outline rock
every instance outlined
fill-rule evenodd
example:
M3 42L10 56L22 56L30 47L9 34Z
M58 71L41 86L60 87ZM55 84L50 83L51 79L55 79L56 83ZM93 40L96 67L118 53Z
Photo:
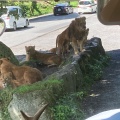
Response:
M88 41L87 45L85 47L86 50L82 51L80 55L76 56L75 56L71 59L72 61L71 63L64 66L58 71L49 76L48 76L44 79L49 82L51 76L55 76L53 77L62 82L63 86L62 86L63 88L58 84L58 86L54 86L50 85L51 90L52 90L50 95L48 94L49 92L47 88L47 86L44 91L39 89L40 90L35 90L32 92L24 92L24 94L21 94L17 93L13 95L13 98L8 107L8 110L12 119L13 120L23 120L21 114L20 115L20 110L22 110L30 115L34 115L39 108L40 108L43 103L46 103L46 99L43 97L41 96L44 94L50 102L52 97L53 101L52 102L54 105L55 100L59 99L57 98L67 93L75 92L79 90L80 90L83 83L83 77L82 72L84 72L80 70L84 70L84 66L86 62L87 62L93 58L97 58L100 55L105 55L105 52L101 42L101 39L95 37ZM39 120L51 120L51 113L47 114L47 112L44 112L40 118ZM62 88L66 92L63 92ZM60 91L59 88L61 88ZM57 95L57 97L55 96ZM42 84L42 81L41 82Z
M19 63L15 56L9 47L7 47L4 43L0 42L0 58L5 58L5 57L10 59L11 62L15 64L18 64Z

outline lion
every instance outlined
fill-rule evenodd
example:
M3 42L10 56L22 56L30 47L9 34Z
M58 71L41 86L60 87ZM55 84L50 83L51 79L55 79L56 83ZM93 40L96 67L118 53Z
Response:
M80 18L75 18L75 23L76 25L74 26L78 26L78 30L79 28L80 27L81 27L85 29L86 29L86 17L82 17Z
M56 53L56 48L52 48L48 51L51 53L57 54Z
M62 58L59 56L55 54L49 53L42 53L35 50L35 46L25 46L26 52L26 61L35 60L39 61L45 64L50 66L57 65L59 66L61 63L62 62Z
M89 29L87 27L87 29L83 31L79 36L78 34L79 38L77 41L78 46L81 52L83 49L83 47L87 40L88 32L89 34Z
M0 77L0 90L1 90L5 88L6 88L7 85L5 81L3 81L5 80Z
M12 72L5 72L7 73L2 73L0 77L2 87L1 85L1 89L4 88L8 87L9 86L13 87L14 88L18 87L22 85L31 84L30 81L26 81L23 79L18 79L20 80L17 79L16 81L15 77L14 77Z
M8 79L6 80L9 81L15 80L17 82L18 79L18 84L20 82L24 84L30 84L34 83L38 81L41 81L43 79L42 72L35 68L34 68L27 66L17 66L12 63L6 58L1 58L0 61L0 70L2 79L4 80Z
M64 51L66 48L68 52L68 47L72 41L72 46L74 50L74 53L77 54L79 53L78 49L78 45L77 42L79 34L83 33L85 31L86 27L86 18L84 17L80 17L82 18L75 18L68 27L68 28L65 29L62 33L57 36L56 41L56 45L57 53L60 57L61 53L64 53Z

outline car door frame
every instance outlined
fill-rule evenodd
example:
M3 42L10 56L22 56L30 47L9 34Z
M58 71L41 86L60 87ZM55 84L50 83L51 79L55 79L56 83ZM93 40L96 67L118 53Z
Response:
M22 9L20 8L18 8L19 19L20 23L20 27L21 27L25 26L26 20Z

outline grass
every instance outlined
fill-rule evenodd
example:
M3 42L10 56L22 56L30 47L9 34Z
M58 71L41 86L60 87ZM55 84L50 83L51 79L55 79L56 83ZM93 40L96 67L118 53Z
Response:
M38 90L42 91L41 93L42 97L52 105L51 110L53 114L52 115L54 119L55 120L84 120L85 115L82 111L80 102L87 94L87 93L90 89L92 84L97 80L99 80L102 75L104 67L107 65L108 65L109 56L107 55L105 56L99 56L99 59L94 59L93 57L92 61L87 61L85 64L85 68L84 68L86 72L83 72L84 79L83 81L81 90L74 93L66 94L64 88L63 80L59 80L57 79L53 76L49 77L49 80L46 80L35 83L31 85L27 85L21 86L15 89L13 89L9 87L5 89L0 91L0 110L1 116L0 120L11 120L7 108L12 98L12 95L15 94L22 94L32 92Z
M85 64L85 66L84 70L86 71L88 71L83 73L84 80L83 81L81 90L76 92L76 93L67 94L61 97L52 108L54 120L84 120L85 118L85 113L82 112L81 103L81 99L82 101L84 97L85 98L88 94L88 92L95 81L100 79L102 75L103 71L103 70L108 64L108 62L110 58L108 55L104 56L102 56L100 55L98 59L94 59L94 57L91 61L87 61Z
M54 120L74 120L72 119L77 120L84 120L84 114L81 110L80 103L78 99L78 95L79 93L70 93L72 94L67 94L60 98L56 103L51 109L53 112L53 114ZM81 95L82 95L81 93L79 96L81 99Z
M30 85L27 85L21 86L15 89L13 89L9 87L5 89L0 91L0 109L2 120L11 120L8 112L7 108L12 98L12 95L15 94L21 94L28 93L33 91L40 90L42 94L41 94L44 99L51 104L52 104L60 97L58 96L62 96L62 94L64 94L63 82L62 80L58 80L52 77L48 80L42 81L43 82L38 82L34 84Z

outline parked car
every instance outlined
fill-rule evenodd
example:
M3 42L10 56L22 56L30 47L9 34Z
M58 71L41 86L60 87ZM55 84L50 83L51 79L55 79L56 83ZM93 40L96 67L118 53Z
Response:
M58 14L67 14L67 15L71 13L73 13L73 9L71 5L70 6L68 2L65 3L59 3L54 6L53 12L55 16Z
M1 18L5 21L6 25L6 29L11 29L15 30L19 27L28 27L29 25L29 20L26 16L24 11L18 6L7 6L4 8L0 9L0 14Z
M80 0L79 2L78 9L78 13L92 13L97 11L97 5L95 1L93 0Z

